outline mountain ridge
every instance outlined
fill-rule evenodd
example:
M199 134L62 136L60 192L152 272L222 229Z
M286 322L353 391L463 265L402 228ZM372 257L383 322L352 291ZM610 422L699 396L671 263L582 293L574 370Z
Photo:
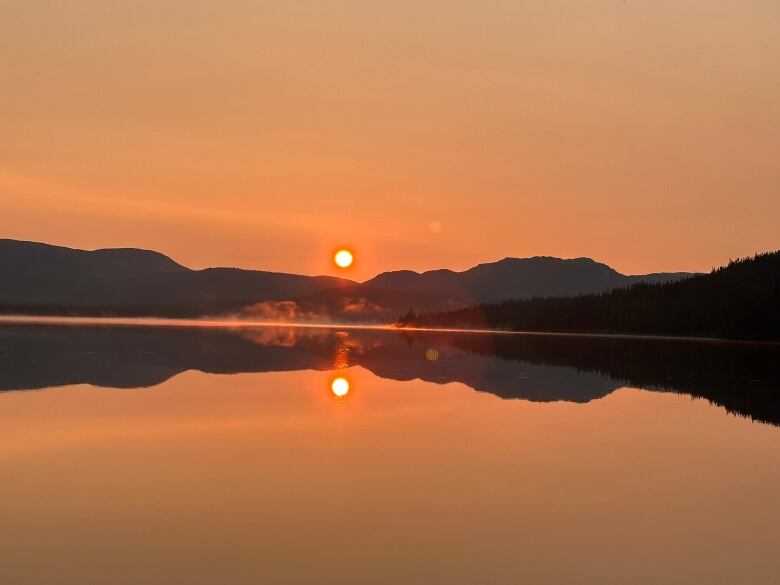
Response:
M651 279L674 280L686 277L688 273L626 276L590 258L562 259L547 256L528 258L507 257L496 262L479 264L461 272L445 269L436 269L420 273L409 270L385 272L363 282L326 275L314 276L226 267L191 269L156 251L137 248L108 248L89 251L30 241L0 239L0 312L22 314L71 314L181 317L238 315L248 318L303 320L348 320L390 322L411 306L421 310L450 309L476 302L540 296L575 295L604 291Z
M753 340L780 341L780 250L734 261L711 272L672 282L644 282L587 295L518 299L473 304L468 307L445 312L434 312L418 315L411 311L401 318L396 325L414 327L496 329L528 331L580 333L619 333L670 336L685 336Z
M564 259L547 256L535 256L527 258L507 257L492 263L482 263L460 272L444 269L421 272L406 270L384 272L365 282L366 285L401 290L455 295L465 302L478 302L495 301L513 298L530 298L538 296L572 296L597 292L629 285L639 282L667 282L689 277L693 273L655 273L644 275L624 275L607 265L587 257Z

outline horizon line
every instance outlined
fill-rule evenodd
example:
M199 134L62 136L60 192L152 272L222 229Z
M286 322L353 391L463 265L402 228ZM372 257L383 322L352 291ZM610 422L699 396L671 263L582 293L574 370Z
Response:
M186 319L143 317L91 317L4 315L0 314L0 326L7 324L52 325L68 326L135 327L239 329L264 328L282 328L379 331L394 332L442 333L496 335L561 337L574 337L620 339L634 339L759 345L780 345L778 341L756 341L709 337L608 333L563 332L490 329L405 327L392 324L366 324L265 321L252 321L233 319Z

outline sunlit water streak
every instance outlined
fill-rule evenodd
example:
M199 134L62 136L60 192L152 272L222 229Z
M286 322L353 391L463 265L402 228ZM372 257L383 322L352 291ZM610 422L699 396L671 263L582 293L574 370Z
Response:
M127 326L150 327L189 327L242 328L275 327L304 328L319 329L401 331L425 332L512 334L563 335L559 333L529 332L483 329L438 328L408 327L398 327L392 324L323 323L312 322L260 321L237 319L178 319L147 317L87 317L51 316L0 315L0 323L68 325L81 326Z
M86 317L52 316L0 315L0 324L28 324L88 326L182 327L187 328L281 328L320 329L413 332L507 335L600 338L652 339L676 341L700 341L718 343L762 345L780 345L780 342L732 340L704 337L680 336L667 336L631 334L560 332L467 328L399 327L393 324L293 322L283 321L262 321L231 319L178 319L147 317Z
M58 316L22 316L6 315L0 317L0 323L17 324L38 324L88 326L127 326L150 327L180 327L247 328L268 327L336 329L375 330L393 330L392 324L354 324L314 323L257 321L232 319L177 319L142 317L80 317Z

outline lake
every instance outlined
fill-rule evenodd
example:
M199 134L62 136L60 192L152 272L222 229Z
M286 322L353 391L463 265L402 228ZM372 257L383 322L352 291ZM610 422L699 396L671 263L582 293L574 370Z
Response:
M0 323L0 584L294 584L735 583L771 583L780 572L780 345L704 341L546 335L457 334L325 328L233 328L90 326Z

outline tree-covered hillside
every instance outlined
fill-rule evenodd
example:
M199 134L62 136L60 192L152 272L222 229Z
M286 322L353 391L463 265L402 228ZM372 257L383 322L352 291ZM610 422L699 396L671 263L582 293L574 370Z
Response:
M780 252L772 252L730 262L727 266L677 282L662 284L638 284L604 293L567 298L539 298L475 305L459 310L436 313L416 314L411 311L399 319L399 327L479 328L560 332L609 333L715 337L737 339L780 340Z

